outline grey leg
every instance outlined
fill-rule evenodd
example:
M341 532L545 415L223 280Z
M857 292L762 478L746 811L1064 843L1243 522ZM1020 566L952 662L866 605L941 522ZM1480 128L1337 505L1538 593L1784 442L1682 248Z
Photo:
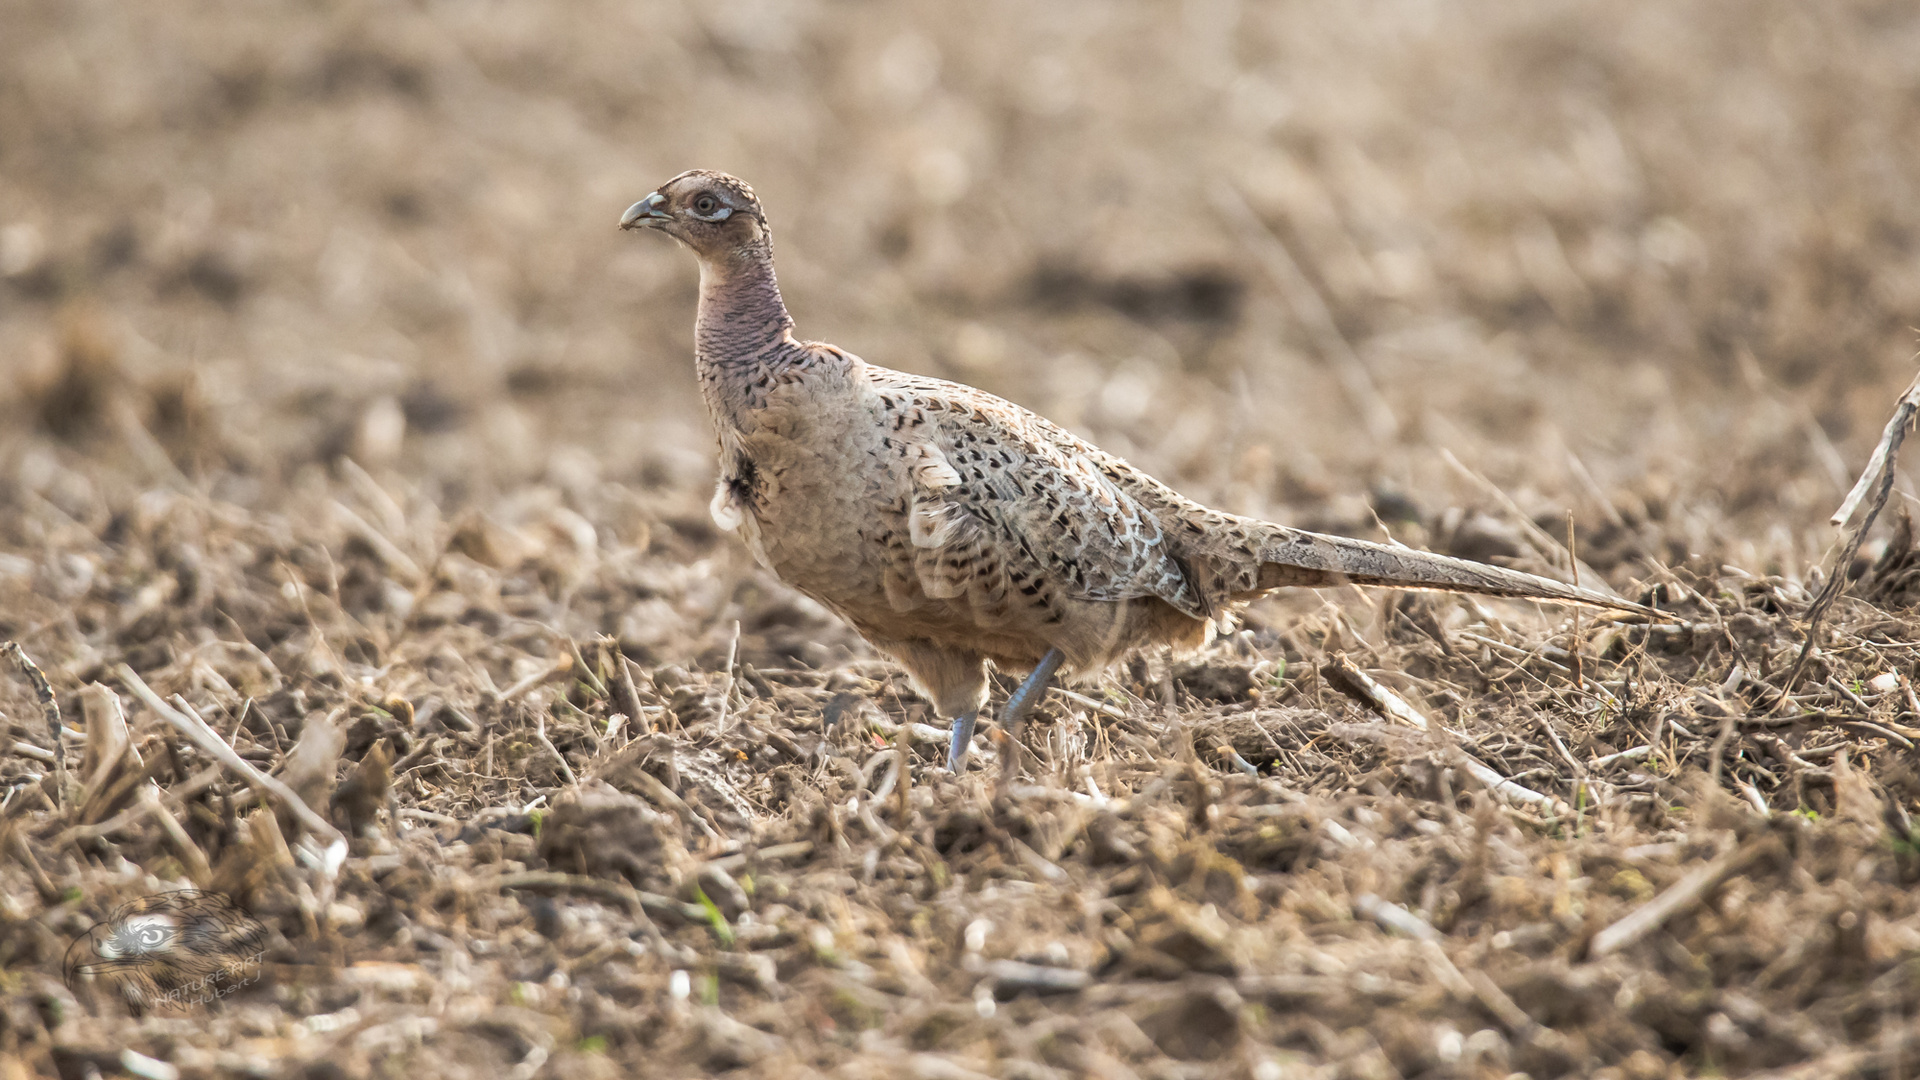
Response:
M979 714L978 710L971 710L955 718L952 725L952 735L949 756L949 771L958 774L963 768Z
M1025 716L1044 691L1050 678L1064 661L1064 655L1056 648L1048 651L1031 673L1011 695L1001 716L1001 727L1011 736L1017 736ZM949 771L957 773L963 769L978 713L969 713L955 720L949 758Z

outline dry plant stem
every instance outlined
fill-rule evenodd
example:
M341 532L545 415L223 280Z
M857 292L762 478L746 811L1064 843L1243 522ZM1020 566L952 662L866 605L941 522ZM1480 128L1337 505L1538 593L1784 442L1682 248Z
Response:
M1439 941L1442 937L1439 931L1424 919L1400 905L1387 901L1372 893L1362 893L1354 899L1355 913L1361 917L1371 919L1390 931L1421 941Z
M1092 984L1093 976L1088 972L1076 969L1039 965L1013 960L1000 959L987 962L983 973L992 981L996 995L1010 997L1023 991L1031 991L1038 994L1057 993L1074 993L1084 990Z
M1578 482L1586 491L1589 497L1600 510L1609 525L1621 530L1629 529L1627 523L1599 485L1581 458L1569 448L1565 453L1570 470Z
M1868 531L1890 497L1896 478L1894 463L1901 445L1920 413L1920 375L1916 377L1900 399L1867 466L1829 523L1842 528L1872 490L1871 500L1859 523L1848 535L1807 615L1807 628L1804 644L1775 702L1775 712L1785 706L1816 644L1821 620L1845 586L1846 574Z
M1538 525L1505 491L1477 471L1464 464L1448 449L1443 446L1440 450L1441 457L1449 466L1501 506L1515 525L1534 545L1542 556L1553 562L1564 556L1570 569L1576 562L1571 552L1549 533Z
M61 806L71 803L70 780L66 767L59 706L51 687L43 672L27 655L17 641L8 641L0 645L0 652L10 656L32 687L53 743L52 750L56 781L56 793Z
M1571 768L1576 779L1585 779L1587 770L1572 754L1553 726L1550 718L1543 713L1535 716L1536 723L1560 758Z
M236 773L262 795L278 799L301 824L323 842L328 854L323 861L323 873L330 878L338 864L334 852L343 857L347 849L346 838L284 783L277 778L263 773L236 753L215 731L165 702L126 664L116 666L116 673L124 685L158 715L178 730L204 752Z
M1126 719L1128 715L1125 711L1106 703L1058 686L1049 686L1049 691L1069 701L1114 719Z
M898 783L896 817L902 829L908 827L910 815L910 792L912 784L911 762L911 732L904 724L896 736L897 769Z
M1652 744L1648 744L1626 750L1595 759L1589 765L1589 769L1598 769L1619 762L1640 760L1649 756L1653 750Z
M1224 180L1210 188L1216 208L1233 225L1234 231L1250 248L1299 321L1312 334L1316 346L1376 441L1393 440L1399 433L1400 423L1379 388L1373 373L1344 337L1320 294L1279 237L1255 214L1237 188Z
M333 512L341 524L371 547L384 565L408 587L419 586L426 578L417 563L392 540L343 503L336 500L333 504Z
M612 698L608 689L591 666L586 661L577 641L570 637L565 637L581 677L599 698L604 700Z
M185 867L188 876L197 888L206 888L212 881L212 871L206 855L186 832L179 822L162 802L156 788L150 785L141 791L141 803L146 813L159 823L168 840Z
M16 741L11 744L9 752L17 756L27 757L51 765L61 764L59 756L50 751L26 742Z
M35 857L21 830L8 823L0 822L0 838L27 871L43 904L51 906L61 903L64 893L48 876Z
M93 683L83 689L83 713L87 722L87 757L95 761L90 775L84 777L78 800L81 822L97 818L96 807L117 772L123 759L131 755L139 765L139 755L132 748L130 735L118 697L102 684Z
M1712 784L1718 788L1720 784L1725 753L1733 734L1737 718L1730 708L1722 718L1719 730L1711 746L1709 771Z
M1388 718L1423 731L1430 729L1428 721L1418 710L1357 667L1342 652L1321 667L1321 674L1328 683Z
M735 620L729 650L722 695L722 700L716 722L716 731L722 735L727 731L735 683L735 672L741 629L740 620Z
M732 872L753 863L757 865L781 860L802 858L812 852L815 846L814 841L804 840L765 847L751 852L742 852L708 860L708 864Z
M612 651L619 670L620 682L626 705L629 710L630 722L635 737L652 734L653 726L643 707L632 674L633 664L617 647Z
M50 846L57 849L76 841L107 836L145 820L149 812L146 802L142 799L129 808L104 821L94 824L72 826L57 835ZM222 766L217 764L207 767L164 794L162 805L173 812L181 809L194 797L217 781L222 771Z
M1572 660L1576 691L1584 693L1584 674L1581 647L1579 606L1572 607L1572 627L1569 648ZM1566 543L1573 586L1580 586L1580 576L1574 513L1570 508L1567 513L1567 539ZM1554 740L1558 745L1557 735ZM1571 756L1567 755L1571 763Z
M1780 849L1780 841L1771 834L1764 834L1696 869L1650 901L1595 935L1589 946L1589 956L1598 959L1632 945L1661 926L1667 920L1693 908L1728 878L1762 857Z
M505 702L514 701L553 676L570 669L574 662L570 651L551 662L543 669L532 673L521 679L500 694L500 701Z
M555 760L566 782L570 786L577 784L577 778L570 765L548 736L546 732L545 714L538 716L535 737Z
M1920 412L1920 374L1903 393L1875 451L1870 455L1868 469L1861 474L1837 511L1830 519L1830 524L1836 528L1844 527L1866 495L1873 478L1891 470L1891 465L1901 443L1912 427L1916 414ZM1877 496L1878 501L1884 502L1885 496Z
M1367 675L1340 654L1319 669L1323 677L1329 684L1385 717L1424 731L1430 728L1427 719L1402 698ZM1523 786L1507 778L1471 754L1455 748L1466 770L1478 781L1496 794L1512 799L1534 804L1556 813L1560 810L1556 799ZM1448 731L1450 735L1461 738L1461 733Z
M644 796L657 804L670 810L689 824L699 829L712 838L720 839L719 833L672 789L644 769L635 769L631 771L631 779L642 787Z

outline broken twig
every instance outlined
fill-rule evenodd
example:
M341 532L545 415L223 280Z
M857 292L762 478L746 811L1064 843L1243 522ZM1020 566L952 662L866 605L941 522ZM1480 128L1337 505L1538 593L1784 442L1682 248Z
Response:
M58 799L63 806L71 801L70 782L66 767L59 706L47 678L16 641L8 641L0 645L0 652L10 656L31 685L41 709L51 738Z

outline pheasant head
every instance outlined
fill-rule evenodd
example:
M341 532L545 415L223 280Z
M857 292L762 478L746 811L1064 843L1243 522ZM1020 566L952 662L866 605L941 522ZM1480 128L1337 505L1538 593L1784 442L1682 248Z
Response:
M704 262L742 256L767 254L771 235L758 199L744 181L723 173L695 169L678 175L626 210L619 223L623 229L650 228L664 232L686 245Z

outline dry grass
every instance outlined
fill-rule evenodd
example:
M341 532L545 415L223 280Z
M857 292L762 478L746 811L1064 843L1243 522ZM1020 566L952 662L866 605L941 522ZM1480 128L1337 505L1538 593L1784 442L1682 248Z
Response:
M66 798L30 684L1 677L0 954L0 1071L114 1075L127 1048L200 1076L700 1074L899 1076L1900 1076L1914 1070L1920 627L1905 476L1787 705L1777 701L1834 536L1826 524L1906 379L1920 289L1920 20L1903 5L1754 3L943 5L770 1L749 5L0 5L0 619L46 672L69 727ZM843 625L764 575L704 518L710 440L686 359L694 274L682 253L615 235L618 211L670 174L697 164L749 177L774 214L784 283L803 330L892 365L965 379L1034 406L1227 508L1559 572L1569 510L1587 575L1660 599L1682 622L1656 631L1494 602L1334 591L1272 599L1202 657L1154 657L1047 702L1020 751L999 743L964 780L943 775L927 708ZM200 1011L132 1017L110 994L61 984L66 943L129 898L186 885L230 892L268 925L270 979ZM337 874L310 863L315 832L195 747L132 694L122 664L353 834ZM1429 720L1425 733L1355 705L1341 655ZM109 701L124 707L138 764L115 748Z

